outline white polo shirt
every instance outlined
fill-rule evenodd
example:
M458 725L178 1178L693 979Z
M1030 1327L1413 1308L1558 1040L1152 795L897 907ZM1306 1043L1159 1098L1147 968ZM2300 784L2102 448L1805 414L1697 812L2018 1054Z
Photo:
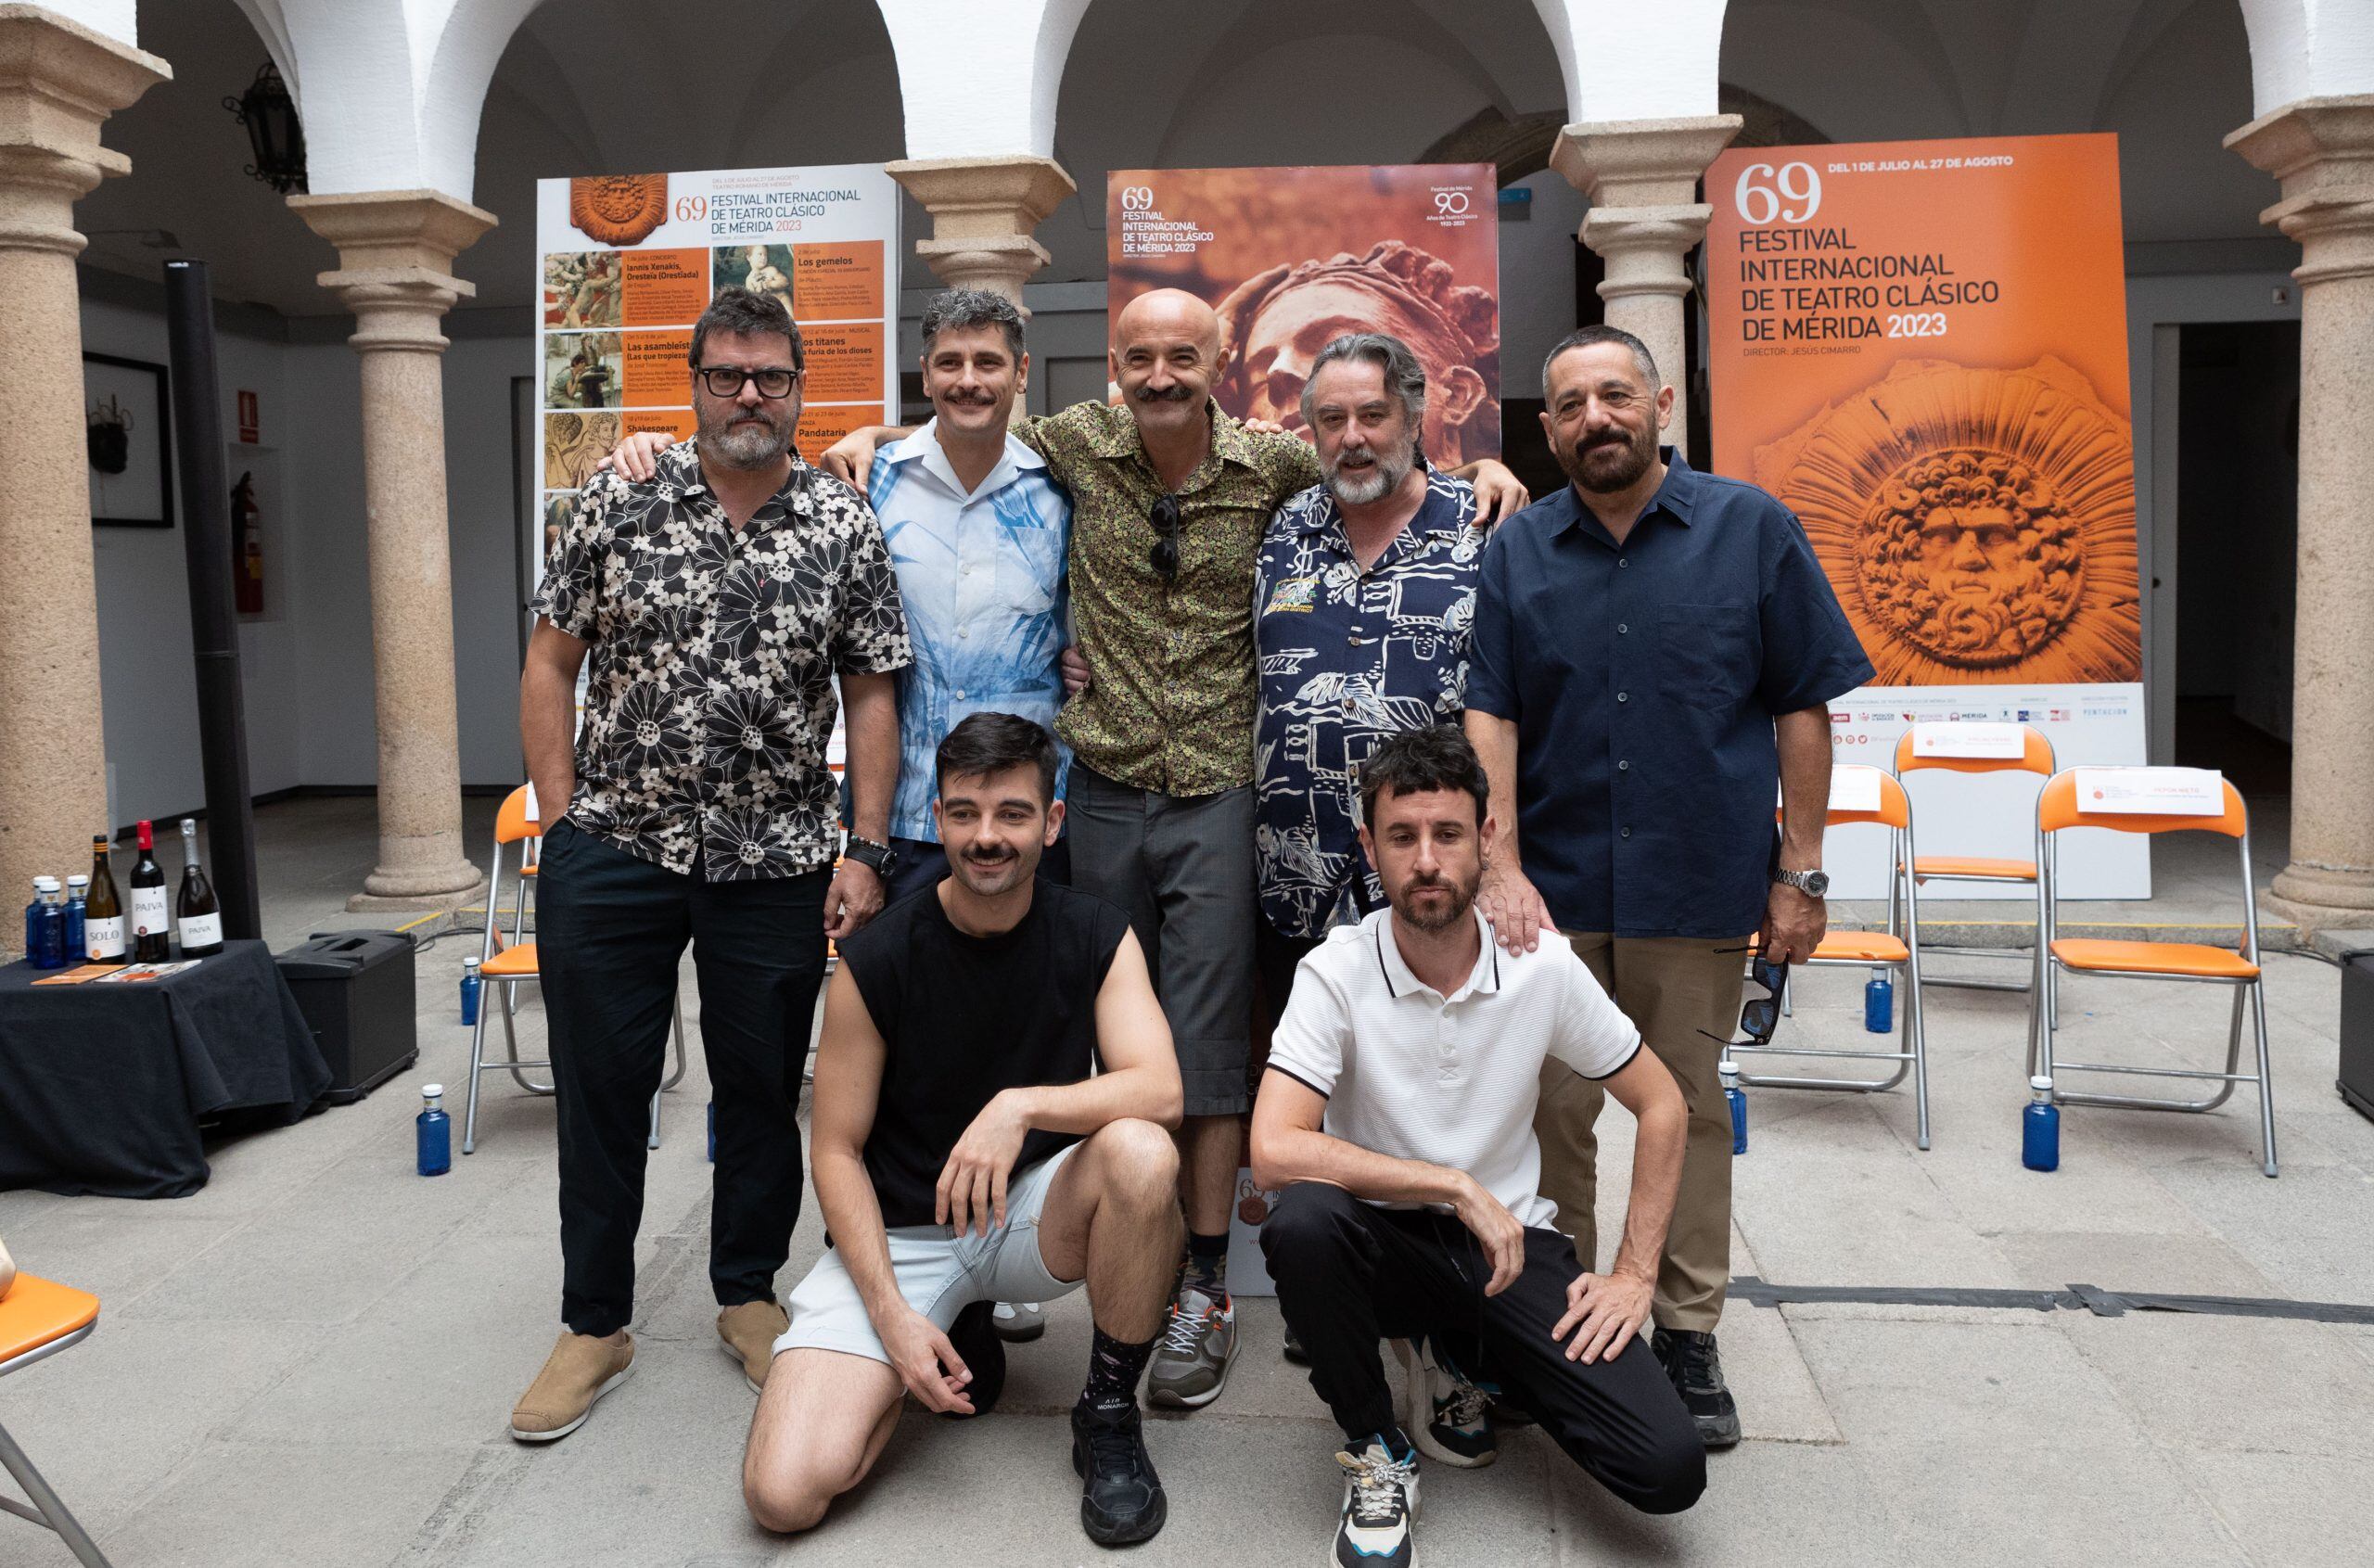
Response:
M1328 1098L1322 1127L1328 1134L1383 1154L1465 1170L1527 1227L1550 1226L1557 1205L1538 1194L1539 1154L1532 1125L1543 1061L1552 1055L1587 1078L1600 1079L1619 1071L1640 1047L1640 1035L1563 939L1546 940L1532 953L1500 951L1480 912L1474 914L1483 940L1476 965L1462 986L1447 997L1418 979L1402 958L1387 908L1337 929L1301 961L1288 1004L1275 1032L1268 1064Z

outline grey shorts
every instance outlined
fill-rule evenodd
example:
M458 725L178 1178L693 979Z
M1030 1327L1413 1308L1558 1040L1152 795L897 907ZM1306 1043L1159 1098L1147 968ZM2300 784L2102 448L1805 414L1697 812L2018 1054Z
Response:
M1254 854L1255 797L1250 784L1206 796L1173 797L1120 784L1077 762L1070 776L1066 826L1072 850L1072 886L1116 903L1127 912L1144 954L1174 1039L1187 1116L1227 1115L1249 1110L1251 1100L1246 1079L1255 967L1252 936L1257 916Z
M964 1307L980 1301L1046 1302L1067 1294L1082 1282L1056 1279L1045 1266L1039 1243L1040 1220L1054 1174L1081 1145L1076 1142L1016 1174L1007 1189L1007 1224L987 1234L955 1237L943 1226L892 1228L886 1234L897 1284L907 1304L947 1332ZM795 1348L822 1348L890 1363L862 1298L836 1248L829 1248L786 1299L789 1327L774 1343L774 1355Z

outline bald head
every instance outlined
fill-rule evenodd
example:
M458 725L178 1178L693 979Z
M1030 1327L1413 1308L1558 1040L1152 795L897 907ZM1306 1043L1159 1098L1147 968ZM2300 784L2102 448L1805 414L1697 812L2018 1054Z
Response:
M1159 289L1131 300L1114 320L1110 357L1112 375L1137 421L1142 439L1177 450L1200 439L1197 433L1208 429L1209 389L1221 365L1221 330L1216 311L1196 296L1179 289Z

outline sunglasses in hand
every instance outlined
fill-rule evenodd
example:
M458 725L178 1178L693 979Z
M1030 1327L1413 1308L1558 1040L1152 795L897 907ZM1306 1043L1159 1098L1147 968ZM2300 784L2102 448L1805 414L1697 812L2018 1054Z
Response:
M1751 960L1748 981L1766 991L1763 997L1751 997L1742 1003L1738 1028L1746 1037L1743 1040L1725 1041L1703 1029L1695 1032L1727 1046L1739 1044L1769 1045L1780 1014L1780 998L1785 988L1788 966L1785 962L1773 962L1758 955Z

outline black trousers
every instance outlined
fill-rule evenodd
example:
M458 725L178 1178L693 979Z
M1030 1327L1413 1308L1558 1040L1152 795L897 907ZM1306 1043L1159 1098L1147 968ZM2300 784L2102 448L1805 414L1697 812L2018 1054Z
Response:
M538 946L556 1087L564 1320L576 1333L608 1335L632 1318L635 1238L641 1218L650 1102L662 1078L683 950L692 942L700 999L700 1030L716 1107L717 1157L713 1181L709 1277L721 1307L772 1298L801 1205L803 1172L797 1104L826 950L822 923L829 870L773 880L712 883L640 860L577 830L564 819L544 835L538 873Z
M1424 1335L1442 1344L1458 1365L1498 1382L1503 1395L1526 1409L1571 1459L1622 1500L1648 1513L1672 1513L1691 1508L1705 1487L1705 1454L1695 1426L1644 1339L1636 1339L1615 1358L1587 1365L1567 1360L1550 1331L1566 1310L1566 1290L1582 1271L1568 1238L1548 1229L1527 1229L1525 1267L1517 1281L1494 1297L1482 1294L1490 1271L1473 1235L1455 1217L1428 1212L1378 1209L1324 1183L1301 1183L1284 1191L1259 1236L1284 1316L1309 1357L1311 1383L1355 1442L1399 1423L1378 1349L1380 1338Z

